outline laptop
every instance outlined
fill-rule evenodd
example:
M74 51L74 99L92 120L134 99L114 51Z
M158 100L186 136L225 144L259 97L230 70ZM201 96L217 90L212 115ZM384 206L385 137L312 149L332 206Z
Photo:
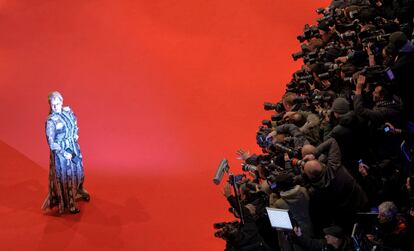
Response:
M267 213L272 227L277 229L286 230L293 230L292 222L291 221L288 210L282 209L272 208L266 207Z

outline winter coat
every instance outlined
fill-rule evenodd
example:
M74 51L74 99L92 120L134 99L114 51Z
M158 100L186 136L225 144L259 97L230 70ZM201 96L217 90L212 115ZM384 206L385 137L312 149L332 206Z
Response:
M306 189L307 188L297 185L291 189L287 191L280 192L280 198L277 200L272 202L270 206L275 208L286 209L290 211L292 217L297 224L307 236L313 236L313 229L311 221L309 214L309 196ZM283 232L279 231L278 234L279 244L282 251L291 250L291 246ZM294 250L301 250L300 247L295 247L294 245Z

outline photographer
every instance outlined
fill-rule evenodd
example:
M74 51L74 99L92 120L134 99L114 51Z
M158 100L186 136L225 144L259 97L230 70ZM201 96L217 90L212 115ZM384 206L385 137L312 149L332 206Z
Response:
M317 27L319 31L320 36L323 42L326 44L336 39L336 33L334 33L330 27L328 22L319 22L318 26Z
M292 111L295 107L295 105L294 101L297 97L297 95L296 93L288 92L282 97L282 103L284 108L286 112Z
M303 133L301 132L299 127L293 124L282 124L284 125L277 126L276 129L270 136L281 134L285 135L287 137L291 137L293 140L293 145L294 149L297 149L302 147L303 145L308 143Z
M374 242L379 243L380 248L384 250L398 250L405 251L412 250L412 244L408 231L406 221L402 216L398 214L398 209L393 202L389 201L385 201L379 205L378 210L379 208L378 221L379 225L375 233L368 235L368 239Z
M360 175L358 179L359 183L363 189L366 193L369 200L369 204L370 208L373 208L377 206L380 200L380 191L382 190L383 186L383 182L382 178L377 169L376 166L369 166L366 164L362 162L362 159L358 165L358 171Z
M226 251L271 251L270 247L266 244L261 236L260 236L258 227L257 227L255 219L256 211L256 207L252 204L247 204L240 207L243 212L244 220L244 224L240 223L238 229L236 229L230 234L226 234L224 235L226 242ZM225 183L223 190L223 193L233 208L238 208L238 206L235 198L231 192L231 186L229 183Z
M246 179L239 184L240 190L240 198L243 206L249 204L255 207L255 212L253 216L260 235L263 239L266 244L273 249L278 246L277 240L274 238L275 232L272 228L268 219L266 208L269 202L269 198L268 194L260 189L258 184ZM234 202L233 205L234 208Z
M301 227L295 227L294 232L296 237L294 238L295 242L302 246L305 250L312 251L322 251L320 250L333 251L337 250L344 251L356 251L350 238L350 237L345 235L343 230L338 226L332 226L323 229L324 235L325 233L324 239L313 239L306 235L302 233Z
M355 213L366 210L368 206L368 200L365 193L355 180L341 163L341 155L339 147L335 139L331 138L326 141L316 148L315 154L309 154L303 158L307 161L304 166L304 173L310 184L310 202L312 222L318 223L318 227L331 224L333 222L347 230L351 229ZM316 159L324 152L327 156L327 161L326 165Z
M354 99L354 105L355 113L362 119L366 121L369 126L369 130L370 135L373 140L371 145L372 149L375 149L375 156L380 159L393 158L399 154L399 140L395 137L389 137L381 131L381 129L386 121L400 125L401 123L401 119L402 109L400 101L391 95L390 91L383 85L376 85L372 95L372 99L374 103L374 107L371 109L365 106L362 95L362 89L365 84L366 77L360 74L358 77Z
M352 77L353 75L357 70L355 66L349 63L346 63L341 65L340 70L340 75L341 79L340 86L340 91L338 94L339 97L343 97L349 100L350 100L353 93L354 83Z
M382 80L372 79L372 83L366 83L367 81L366 72L362 71L355 73L353 77L356 81L354 100L353 99L355 112L362 118L372 122L377 125L384 123L384 119L390 119L393 121L401 121L398 119L401 112L401 102L399 98L391 92L390 87L383 78ZM371 96L371 100L364 100ZM372 102L372 110L370 107ZM378 65L373 67L379 67Z
M338 98L334 100L334 101L331 109L336 120L336 124L331 131L325 138L325 140L331 137L335 139L339 145L342 156L342 164L349 169L354 178L357 171L354 167L353 169L355 163L362 157L361 154L363 152L364 136L360 132L360 123L355 113L350 110L349 104L347 100L343 98Z
M320 120L319 122L319 117L311 112L303 111L300 111L296 112L286 112L283 118L285 122L293 124L298 127L299 127L299 129L304 135L307 140L312 144L319 144L320 142L319 128Z
M411 110L414 106L414 99L411 97L413 92L412 84L414 64L414 48L413 44L409 41L406 35L403 32L399 31L392 34L389 39L389 43L386 49L388 54L390 54L394 60L393 60L391 68L392 73L391 78L393 84L393 88L398 96L399 94L403 102L404 108L404 114L408 121L414 121L414 114Z
M324 63L320 62L318 62L308 66L311 71L313 78L314 82L309 84L310 90L314 93L318 93L322 91L334 91L337 93L339 90L339 78L335 75L331 76L332 74L328 71L330 70L325 68Z
M275 200L274 199L270 201L270 207L284 209L288 209L298 226L302 228L304 232L307 236L313 236L313 229L311 221L309 214L309 196L307 192L306 188L299 185L294 185L293 174L288 173L277 175L273 181L277 185L276 189L279 194L279 198ZM290 239L291 238L281 231L278 231L279 244L282 251L286 251L293 250L297 251L302 250L299 246L295 245L293 247Z
M413 19L414 7L414 1L410 0L398 0L400 1L392 0L375 0L373 4L377 9L378 10L378 14L383 17L389 19L397 19L402 23L408 22Z

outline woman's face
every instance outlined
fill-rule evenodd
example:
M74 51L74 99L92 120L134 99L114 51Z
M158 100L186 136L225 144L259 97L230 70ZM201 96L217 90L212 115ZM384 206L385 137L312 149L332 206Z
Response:
M55 112L60 113L62 110L63 103L61 99L59 98L53 98L50 102L50 107L53 112Z

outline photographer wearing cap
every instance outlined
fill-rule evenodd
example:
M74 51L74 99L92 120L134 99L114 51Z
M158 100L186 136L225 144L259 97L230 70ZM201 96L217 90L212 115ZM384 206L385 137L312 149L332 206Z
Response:
M364 139L366 138L361 134L360 123L354 111L351 111L349 102L344 98L339 97L335 99L332 105L331 110L333 112L333 116L336 120L331 122L336 124L331 131L325 138L325 140L331 137L335 139L339 145L342 157L342 161L343 165L351 171L351 174L355 175L358 171L356 169L352 168L357 161L362 158L360 154L363 152Z
M295 227L294 232L297 238L294 238L295 242L302 246L305 250L312 251L322 251L320 250L334 251L338 250L343 251L356 251L350 237L345 235L342 229L338 226L332 226L322 229L325 235L325 239L312 239L308 236L304 235L299 227Z

